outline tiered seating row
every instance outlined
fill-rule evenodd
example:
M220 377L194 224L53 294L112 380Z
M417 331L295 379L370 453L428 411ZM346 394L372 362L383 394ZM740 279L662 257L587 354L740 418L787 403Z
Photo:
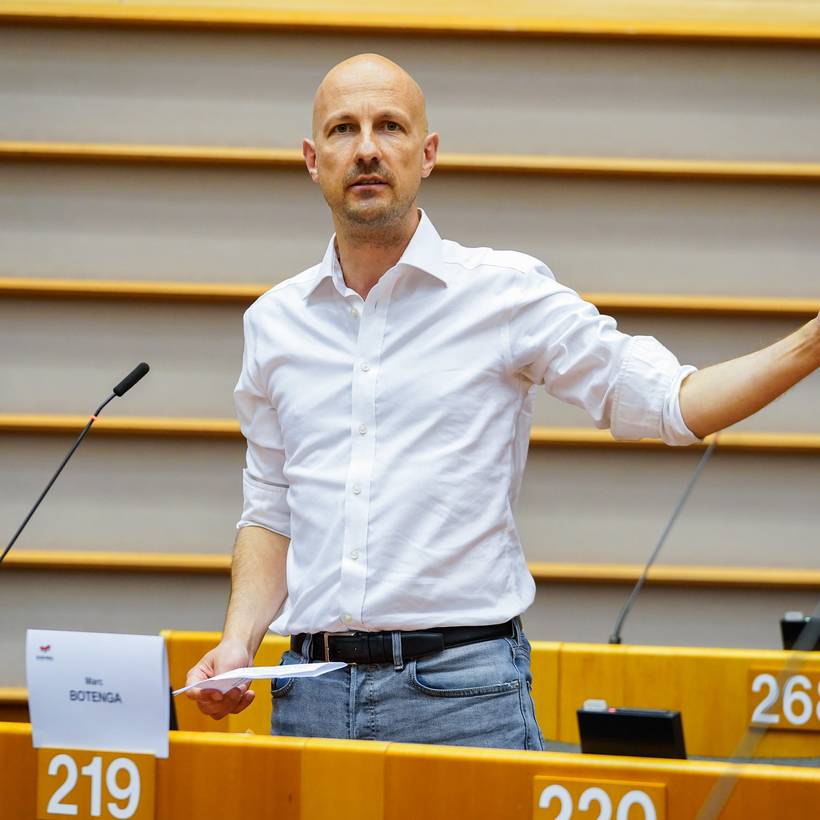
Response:
M0 298L20 298L168 302L248 305L268 290L268 285L195 282L103 280L97 279L38 279L22 277L0 277ZM702 296L638 293L581 293L582 297L596 305L601 312L696 316L745 317L807 320L820 313L820 299L724 296Z
M533 694L540 726L545 737L569 743L578 743L576 711L589 698L604 698L611 706L674 709L682 712L687 751L690 755L729 757L748 728L750 713L750 670L787 670L790 676L801 674L815 680L820 674L820 657L814 653L771 651L561 643L534 641L532 654ZM266 681L255 684L257 696L251 707L218 723L200 714L191 700L181 698L176 701L181 729L235 732L250 730L258 734L269 733L270 705ZM190 633L167 631L166 638L173 686L183 686L188 669L220 639L218 633ZM781 728L767 733L755 751L757 757L820 757L820 733ZM255 661L257 665L275 665L287 647L286 640L277 636L267 636ZM763 698L765 691L755 696L755 703Z
M816 805L820 776L816 771L772 766L743 767L705 762L672 762L385 743L219 735L171 732L169 759L158 761L156 775L156 820L196 817L205 820L240 820L249 816L274 817L281 820L415 820L420 816L434 820L464 817L473 820L556 818L556 801L548 811L537 808L540 797L547 786L582 783L581 788L618 783L629 789L651 790L655 816L669 820L692 820L723 777L734 785L721 817L725 820L746 820L750 817L776 817L780 820L803 820L807 807ZM36 754L31 745L31 730L27 724L0 724L0 791L4 796L4 820L29 820L35 813Z
M223 554L152 552L52 550L29 550L15 549L3 562L8 569L54 571L117 572L159 574L166 573L200 575L228 575L232 556ZM820 570L765 567L742 567L655 565L649 573L649 582L653 585L705 588L820 590ZM631 564L569 563L529 562L529 569L536 582L556 584L635 584L642 571L642 565Z
M450 173L561 176L627 177L756 182L817 183L820 179L820 163L685 160L681 159L465 154L443 153L437 158L436 173ZM99 163L122 163L231 166L304 169L304 160L300 150L285 148L247 148L203 146L136 145L33 142L0 142L0 161L18 160Z
M228 419L151 418L117 416L99 418L92 429L92 433L122 436L221 438L236 439L241 437L238 421ZM820 454L820 434L764 433L730 432L721 433L719 447L726 450L744 452ZM623 441L614 439L609 431L586 429L534 427L531 432L530 445L534 447L585 447L626 449L667 448L660 440ZM0 434L30 433L41 434L55 434L78 433L88 421L88 416L39 415L31 414L0 414ZM679 449L705 449L714 437L709 435L703 442Z
M798 676L816 682L820 675L820 657L815 653L749 650L585 644L532 641L533 696L540 725L545 738L578 744L576 712L588 698L605 699L611 706L681 710L688 755L729 758L749 728L751 714L769 692L765 686L752 690L755 675L781 676L780 691L799 691L787 681ZM781 695L767 707L767 714L779 716L778 721L760 735L752 756L767 758L820 758L820 731L809 722L789 721L784 714L785 695ZM267 681L255 682L256 700L247 710L218 722L201 714L191 700L181 696L175 701L181 730L269 734L270 706ZM219 633L165 631L172 687L184 686L188 669L219 640ZM288 646L287 639L273 635L266 637L254 662L258 665L276 665ZM8 688L0 692L5 719L19 715L25 706L25 689ZM806 706L790 700L791 713L800 717ZM799 694L814 710L817 693Z
M778 3L758 3L747 0L733 0L716 5L705 0L659 4L592 0L554 0L547 6L518 1L501 7L489 0L466 4L453 0L421 0L410 7L369 3L365 0L329 0L296 4L282 0L268 0L264 3L230 2L197 3L177 2L82 3L70 0L5 2L0 19L25 22L148 25L235 28L267 28L323 31L418 32L441 35L488 35L511 37L540 35L745 41L806 42L820 41L820 11L815 3L784 0Z

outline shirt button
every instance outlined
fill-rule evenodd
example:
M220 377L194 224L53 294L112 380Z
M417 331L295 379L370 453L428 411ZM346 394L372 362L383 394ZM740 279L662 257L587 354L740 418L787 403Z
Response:
M359 426L358 430L361 435L366 435L367 431L367 426L363 424Z
M352 487L352 492L356 495L360 494L361 492L361 486L358 484L354 484Z
M360 366L360 368L363 372L367 372L370 368L368 363L367 362L363 362Z
M350 314L352 318L357 319L359 316L359 312L355 307L350 309Z
M347 624L349 624L352 620L352 615L349 613L344 613L342 616L342 621Z
M350 554L350 558L355 561L359 558L360 554L358 550L352 550Z

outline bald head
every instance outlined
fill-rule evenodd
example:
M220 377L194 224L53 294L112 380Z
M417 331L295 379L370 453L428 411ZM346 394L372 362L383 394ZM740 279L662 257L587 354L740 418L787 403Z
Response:
M348 58L330 69L318 87L314 99L312 127L314 140L320 137L325 122L335 114L341 113L351 104L359 102L363 97L377 103L393 103L403 109L414 125L426 136L428 130L424 94L414 79L400 66L382 55L367 53Z
M303 152L310 177L318 184L333 213L337 231L350 229L361 236L364 230L373 242L382 242L387 235L403 235L417 224L416 198L422 179L428 177L435 166L439 141L438 133L428 134L424 96L418 85L406 71L390 60L378 54L362 54L343 61L329 71L316 91L313 114L313 139L303 139Z

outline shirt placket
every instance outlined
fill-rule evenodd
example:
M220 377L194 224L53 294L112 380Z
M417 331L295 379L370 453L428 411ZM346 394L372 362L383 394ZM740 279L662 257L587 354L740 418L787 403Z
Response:
M347 473L340 588L341 622L349 628L364 627L364 613L368 550L368 525L373 494L372 477L375 463L376 427L376 392L378 371L380 366L386 320L394 279L391 271L386 273L368 294L368 298L350 311L359 324L351 381L352 399L350 464Z

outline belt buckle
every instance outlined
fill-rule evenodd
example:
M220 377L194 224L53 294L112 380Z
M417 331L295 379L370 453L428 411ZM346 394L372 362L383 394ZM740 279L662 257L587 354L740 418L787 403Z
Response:
M342 635L354 635L357 633L335 633L323 632L323 657L326 662L330 662L330 654L329 639L332 637L338 637ZM359 665L354 661L347 661L348 665Z

